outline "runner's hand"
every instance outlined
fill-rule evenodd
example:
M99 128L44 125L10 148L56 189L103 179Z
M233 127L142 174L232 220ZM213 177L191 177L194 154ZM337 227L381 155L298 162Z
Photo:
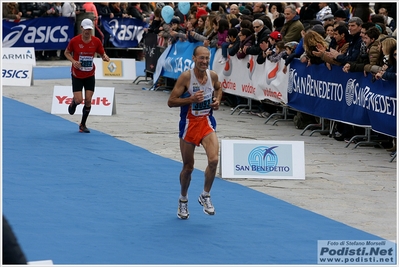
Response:
M104 54L102 57L102 60L108 62L110 61L110 57L109 59L108 55Z
M204 101L204 92L202 91L197 91L193 96L193 102L195 103L199 103Z
M218 110L220 105L220 104L219 100L218 102L215 96L213 99L213 103L209 105L211 106L213 110Z
M73 63L73 67L77 68L75 69L80 69L81 67L81 63L78 61L74 61Z

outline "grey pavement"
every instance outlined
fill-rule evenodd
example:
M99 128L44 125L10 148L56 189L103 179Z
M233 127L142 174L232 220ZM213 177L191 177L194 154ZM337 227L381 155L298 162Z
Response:
M295 205L389 240L397 241L397 161L390 162L390 155L385 149L363 146L353 149L353 144L346 149L346 143L316 133L309 137L310 130L301 136L302 130L295 129L291 121L285 121L272 125L273 119L264 125L265 119L249 114L231 114L231 107L221 106L220 110L215 112L219 141L223 139L234 140L244 140L305 141L305 158L306 180L234 179L228 179L232 182L238 183ZM144 83L136 85L131 81L119 81L97 80L97 87L115 87L116 114L111 116L89 116L87 126L148 150L158 155L181 162L179 147L178 132L179 109L166 106L169 92L142 90L151 86ZM2 95L36 107L50 114L54 85L71 86L70 78L60 80L35 80L32 87L17 87L3 86ZM195 168L204 171L206 167L206 156L201 146L195 150ZM56 61L46 62L38 61L37 66L70 66L68 61ZM81 115L56 115L79 124ZM176 170L176 186L179 186L179 170ZM214 187L211 194L218 194L218 188ZM263 203L254 203L255 206Z

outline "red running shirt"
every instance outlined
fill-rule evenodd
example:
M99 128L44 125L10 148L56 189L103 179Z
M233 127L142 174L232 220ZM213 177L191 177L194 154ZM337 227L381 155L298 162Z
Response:
M102 55L105 53L104 48L99 38L95 37L96 36L91 36L91 41L88 43L83 42L82 35L77 35L71 39L67 47L67 50L70 51L73 56L74 60L79 61L82 66L79 70L72 66L71 69L72 75L77 78L81 79L93 76L95 73L95 66L93 60L96 53Z

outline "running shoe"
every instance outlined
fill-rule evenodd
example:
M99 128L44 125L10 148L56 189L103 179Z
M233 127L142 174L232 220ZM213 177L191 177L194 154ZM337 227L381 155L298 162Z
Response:
M70 115L73 115L75 113L77 105L74 105L72 102L68 107L68 111Z
M90 130L84 125L80 124L79 128L79 132L90 133Z
M177 217L180 219L188 219L189 217L188 204L188 200L183 200L179 199L178 209L177 213Z
M213 215L215 214L215 210L213 205L211 201L210 195L203 196L201 193L198 199L198 201L203 207L203 209L204 213L209 215Z

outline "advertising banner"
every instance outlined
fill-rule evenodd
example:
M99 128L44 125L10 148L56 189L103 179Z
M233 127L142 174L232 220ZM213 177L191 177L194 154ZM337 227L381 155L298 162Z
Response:
M144 28L148 27L147 23L135 18L111 18L113 19L102 17L101 22L106 32L108 32L110 36L110 41L115 47L120 48L128 48L137 47L143 36L144 32Z
M2 63L23 64L29 64L35 66L36 66L36 62L35 51L34 47L14 47L10 48L4 47L2 49Z
M116 112L115 89L112 87L95 87L95 91L92 98L91 109L90 115L105 115L110 116L117 113ZM72 100L73 99L72 86L54 86L53 96L52 101L51 114L68 114L68 107ZM75 114L82 114L83 102L77 107Z
M220 48L216 51L215 60L213 62L213 68L218 74L224 92L252 99L259 100L267 99L279 103L287 103L287 88L288 82L287 75L282 72L284 65L284 61L282 60L276 63L266 60L265 64L258 64L256 61L257 56L247 55L244 59L239 59L235 56L228 56L228 60L224 65L217 62L222 57Z
M228 57L228 61L224 65L218 62L222 57L220 49L211 48L210 69L214 70L218 75L223 92L254 100L262 101L266 99L278 103L284 104L290 108L319 117L351 124L363 127L372 127L373 130L393 137L396 136L396 91L397 87L396 82L380 80L373 81L370 74L366 78L363 72L356 72L344 73L341 67L333 65L330 71L323 65L314 65L308 66L296 59L291 62L288 73L283 73L284 59L276 63L266 60L265 64L257 64L256 56L248 55L240 60L236 56ZM195 47L203 43L179 42L167 47L164 53L159 57L154 76L156 82L160 76L176 79L185 71L193 67L192 54Z
M94 63L96 67L95 73L96 79L115 80L130 80L134 81L136 78L136 59L112 58L111 57L110 62L106 62L99 58L94 58Z
M288 88L289 106L303 112L328 119L342 121L361 126L370 126L377 131L396 137L396 82L378 80L373 82L371 76L364 77L364 72L353 72L347 73L343 72L341 67L336 66L332 66L332 70L314 65L308 67L304 64L294 60L290 66Z
M305 179L304 141L270 141L238 140L221 140L221 174L222 178L249 178L272 179Z
M202 44L202 42L190 43L192 42L177 42L171 46L170 44L170 49L165 50L163 54L164 57L161 56L158 64L162 67L160 75L168 78L177 79L181 74L183 72L190 69L195 65L192 59L194 48ZM210 69L212 69L212 64L216 48L210 48L211 57L210 60ZM159 76L158 75L154 75L154 79Z
M5 20L3 20L3 28L2 37L3 47L33 47L37 50L57 50L66 48L70 39L74 36L74 22L72 18L66 17L42 17L34 19L24 20L17 23Z
M8 63L6 64L2 64L2 85L13 86L29 86L33 85L33 66L30 64L16 64Z

